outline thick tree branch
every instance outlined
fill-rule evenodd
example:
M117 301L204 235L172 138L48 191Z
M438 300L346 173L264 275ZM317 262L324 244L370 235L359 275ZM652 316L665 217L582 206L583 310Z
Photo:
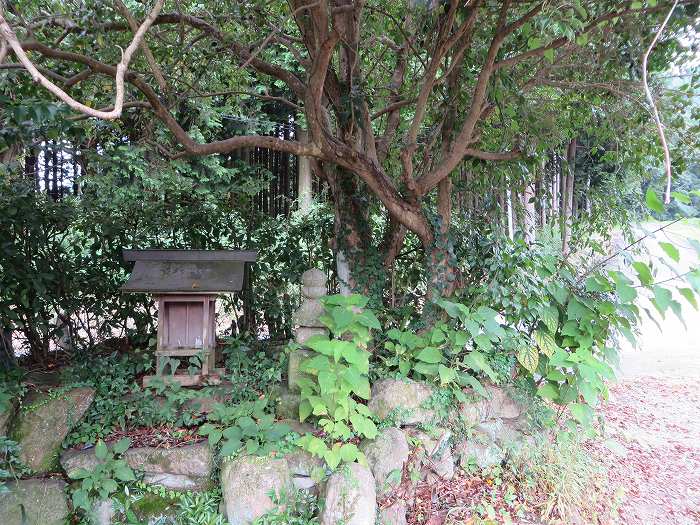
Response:
M670 153L666 139L663 125L659 114L658 109L648 84L648 69L647 67L648 59L652 51L669 21L673 12L678 4L679 0L675 0L667 15L644 54L642 60L642 79L645 95L651 107L653 116L658 132L663 151L666 176L667 181L664 200L665 204L669 204L671 200L671 191L672 171Z
M29 72L33 79L74 110L89 116L113 121L121 116L125 90L124 77L132 57L138 48L146 33L164 4L164 0L157 0L153 9L135 33L132 41L123 53L121 61L117 64L115 78L116 92L113 111L99 111L77 101L43 75L31 61L25 52L17 37L0 10L0 36L10 45L18 59Z
M153 55L144 38L140 43L141 48L152 72L163 94L168 93L167 84L159 67ZM131 13L121 0L115 0L115 5L125 18L131 29L135 34L138 30L138 23Z

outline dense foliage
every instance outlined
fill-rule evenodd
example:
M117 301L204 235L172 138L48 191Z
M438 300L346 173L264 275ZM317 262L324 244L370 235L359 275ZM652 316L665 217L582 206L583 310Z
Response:
M136 2L23 0L0 6L1 44L17 42L40 72L89 108L76 111L33 82L16 49L0 56L0 413L12 413L32 381L26 370L60 371L63 387L94 387L95 400L63 445L94 445L102 466L79 473L72 492L74 507L87 513L95 500L112 497L131 521L132 509L147 492L121 458L130 443L104 444L111 435L155 427L169 439L207 439L218 459L244 454L280 456L299 446L324 460L323 475L350 462L366 460L357 443L374 438L383 424L368 408L372 382L384 378L410 378L432 384L439 423L458 433L465 428L447 413L458 403L484 395L486 383L512 386L535 406L537 423L552 426L568 439L597 430L596 410L614 377L621 339L634 340L643 317L683 316L684 303L697 310L700 276L693 251L700 253L700 242L691 239L684 248L653 235L700 210L698 146L697 2L678 1L644 71L639 63L674 2L668 0L620 1L332 1L165 1L125 76L126 104L117 119L86 118L85 112L113 104L115 67L133 35L125 19L144 20L152 5ZM141 377L154 369L155 306L151 297L119 291L129 275L123 248L256 249L259 255L241 292L219 300L218 327L227 383L191 390L164 379L142 388ZM287 354L302 349L291 341L302 272L318 267L330 278L321 321L329 331L304 343L298 417L315 430L300 436L280 421ZM522 459L522 472L545 490L557 490L557 477L585 478L585 461L540 468L541 459ZM258 523L316 523L317 500L277 494L278 509ZM185 522L223 522L216 507L220 494L175 497ZM667 204L662 149L641 78L648 74L652 99L666 130L673 177ZM0 436L0 481L26 474L15 442ZM313 172L312 204L306 203L295 186L302 157ZM538 455L570 453L563 441ZM585 493L580 479L569 500L579 502Z

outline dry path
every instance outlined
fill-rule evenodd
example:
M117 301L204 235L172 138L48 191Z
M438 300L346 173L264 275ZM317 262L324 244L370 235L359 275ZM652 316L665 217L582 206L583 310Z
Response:
M620 381L611 387L609 400L604 407L606 422L605 440L597 444L609 467L612 486L622 495L616 523L627 525L700 525L700 313L685 303L684 314L687 328L671 313L662 321L660 330L652 321L643 323L639 349L625 348L621 354ZM696 255L686 249L682 254L687 261L697 261Z

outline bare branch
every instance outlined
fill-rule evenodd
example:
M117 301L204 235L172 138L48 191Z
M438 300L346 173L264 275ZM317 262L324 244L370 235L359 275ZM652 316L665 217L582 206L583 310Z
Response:
M648 59L652 51L664 30L675 9L680 0L675 0L667 15L644 54L642 60L642 80L645 94L652 110L652 114L657 127L658 132L664 155L664 161L667 181L664 200L665 204L669 204L671 200L671 191L672 169L669 149L666 139L663 125L655 102L648 84L648 74L647 67Z
M304 5L300 6L295 9L282 21L279 24L262 42L250 55L242 65L241 68L246 68L269 43L282 28L289 19L294 18L299 13L304 10L310 9L318 6L320 0Z
M29 72L35 82L37 82L74 110L92 117L109 120L114 120L121 116L125 93L124 78L131 59L144 37L146 32L152 24L164 4L164 0L156 0L155 6L136 32L132 41L122 55L122 59L117 66L115 79L116 91L114 109L110 111L99 111L77 101L43 75L31 61L25 52L16 35L4 17L0 9L0 35L10 46L20 61Z
M7 44L7 43L4 39L0 39L0 63L1 65L4 61L6 57L8 49Z
M150 49L144 39L140 43L141 48L145 56L151 70L161 90L164 94L168 92L167 84L159 67ZM131 29L135 34L138 30L138 26L137 22L131 13L121 0L115 0L115 4L118 10L120 11L127 21Z

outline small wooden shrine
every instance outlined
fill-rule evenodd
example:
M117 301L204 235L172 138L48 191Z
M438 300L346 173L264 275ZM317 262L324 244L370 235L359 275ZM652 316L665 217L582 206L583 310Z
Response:
M215 302L218 295L222 293L241 291L247 276L248 266L256 260L256 251L153 249L140 250L123 250L124 261L135 262L130 278L122 288L123 293L151 293L158 304L158 332L156 354L156 375L144 377L144 386L155 377L163 378L166 365L170 364L170 373L167 377L185 386L200 385L206 377L215 383L222 371L215 368L216 328ZM174 360L187 360L198 355L199 373L177 373L178 365L173 366Z

